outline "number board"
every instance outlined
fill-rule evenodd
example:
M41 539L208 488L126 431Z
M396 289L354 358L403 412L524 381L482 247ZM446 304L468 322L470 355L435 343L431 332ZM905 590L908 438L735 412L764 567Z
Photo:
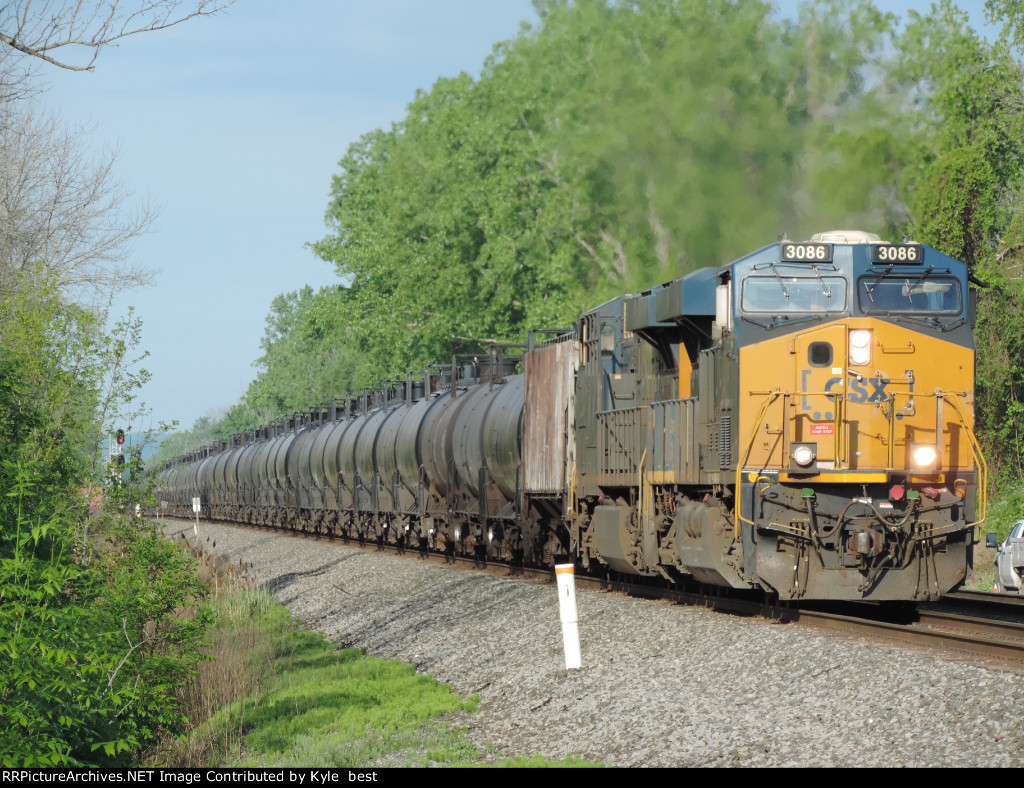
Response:
M923 261L924 251L922 246L917 244L878 244L873 247L872 259L873 263L919 264Z
M781 246L781 262L832 262L833 245L822 243L797 243L783 242Z

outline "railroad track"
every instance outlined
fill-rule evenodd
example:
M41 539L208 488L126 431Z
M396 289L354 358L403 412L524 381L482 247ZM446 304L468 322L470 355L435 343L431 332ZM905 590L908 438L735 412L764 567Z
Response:
M993 618L986 615L967 615L939 610L931 603L894 614L882 607L865 603L861 611L838 613L829 610L800 608L797 619L802 623L835 630L844 634L878 638L898 644L931 648L944 655L1024 673L1024 623Z
M1008 610L1017 609L1024 609L1024 595L999 594L991 591L961 589L961 590L948 595L946 599L954 600L967 604L976 604L982 606L997 604L1003 606Z
M680 604L698 606L734 615L758 617L822 629L838 635L874 640L884 645L930 649L938 655L982 664L986 666L1024 673L1024 597L1013 597L978 591L959 591L936 603L922 603L916 606L889 606L876 603L856 603L772 604L757 594L731 594L717 587L695 590L685 590L611 576L602 578L577 574L576 583L579 588L617 592L640 598L671 601ZM395 546L349 540L346 546L404 555L408 560L422 560L435 565L519 577L526 581L555 584L553 569L517 568L494 562L482 563L471 558L409 549L399 551ZM249 530L271 530L286 536L340 541L335 538L269 526L248 526L216 520L218 525ZM187 519L166 518L185 523Z

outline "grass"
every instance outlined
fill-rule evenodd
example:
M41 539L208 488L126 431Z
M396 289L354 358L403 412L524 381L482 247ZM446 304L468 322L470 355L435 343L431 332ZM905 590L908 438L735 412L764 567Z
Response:
M995 581L995 573L994 562L997 551L993 548L985 548L986 533L996 533L999 541L1005 540L1013 523L1024 516L1024 482L1017 480L1005 480L999 484L999 494L989 499L985 522L980 529L980 543L974 547L974 568L964 588L992 591Z
M992 532L996 533L1000 542L1006 539L1014 522L1024 517L1024 480L1014 480L1000 482L998 495L989 498L987 516L986 521L982 527L982 544L984 544L985 533Z
M474 710L477 698L463 700L428 676L418 675L411 665L365 657L357 650L337 650L318 634L296 630L291 633L288 653L279 653L274 664L274 676L257 697L250 697L247 710L244 699L227 709L227 719L237 719L245 734L245 749L258 755L234 759L232 766L307 766L356 767L400 749L409 749L403 735L417 730L431 719L459 709Z
M963 588L970 589L992 591L995 580L995 572L994 561L997 550L985 548L983 540L974 550L974 567Z
M151 765L186 767L219 766L258 767L476 766L485 765L518 767L598 765L571 758L557 763L535 757L502 758L492 746L480 748L466 737L463 730L449 725L442 716L455 710L475 711L478 697L461 698L448 687L416 671L411 665L364 656L360 650L339 648L319 634L298 628L286 609L276 604L265 591L234 585L218 585L213 603L216 614L210 637L210 660L203 664L194 682L180 692L190 719L199 721L186 738L169 743L153 756Z

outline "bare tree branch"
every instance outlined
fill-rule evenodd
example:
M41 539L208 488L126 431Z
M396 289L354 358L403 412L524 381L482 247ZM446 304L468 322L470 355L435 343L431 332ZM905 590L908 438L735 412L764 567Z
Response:
M137 644L132 644L130 637L127 631L127 619L123 617L122 622L123 631L128 644L130 648L125 654L118 665L109 674L106 693L108 694L113 691L113 684L119 672L131 655L140 647L157 638L144 633L144 637Z
M8 284L14 271L31 273L40 265L44 272L56 276L59 287L80 301L107 297L113 291L148 284L156 272L127 261L132 241L148 231L158 212L146 201L133 206L130 194L113 178L117 152L109 149L95 157L87 154L84 140L89 128L66 129L57 115L37 115L26 102L9 111L0 125L0 287Z
M17 62L21 59L14 51L0 45L0 108L18 99L29 98L41 92L43 88L34 80L35 75L31 66ZM5 121L0 115L0 124Z
M56 67L74 71L92 71L102 48L133 35L165 29L197 17L214 15L232 5L234 0L119 0L26 0L0 0L0 44L25 56L36 58ZM76 64L70 58L80 49L86 52L87 62Z

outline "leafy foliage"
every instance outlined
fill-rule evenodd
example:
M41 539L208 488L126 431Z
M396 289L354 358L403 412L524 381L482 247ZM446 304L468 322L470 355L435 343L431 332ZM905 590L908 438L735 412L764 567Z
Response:
M875 52L849 43L851 25L873 36L878 50L887 18L862 3L825 3L814 17L813 32L774 21L768 3L691 3L666 0L641 4L585 1L544 4L542 27L498 47L476 83L467 76L441 80L411 103L406 118L388 131L374 131L350 148L334 181L327 219L334 232L313 247L350 282L349 298L336 300L361 351L354 382L365 385L456 352L473 352L484 340L522 341L526 328L566 324L595 301L723 261L758 246L784 229L815 225L819 219L806 187L828 173L864 172L878 177L895 144L864 144L849 161L837 146L826 159L803 155L810 142L826 138L834 126L861 113L867 101L859 76ZM834 188L830 215L856 216L864 211L868 196Z
M1024 71L1005 40L990 45L968 26L966 15L946 0L927 17L913 13L903 38L902 57L897 74L911 89L916 108L915 127L918 149L914 167L908 169L906 189L914 216L916 238L966 262L975 276L986 285L978 295L976 418L988 460L1000 487L1007 488L1024 470L1024 320L1021 315L1024 298L1020 274L1022 248L1020 198L1024 157L1024 118L1021 89ZM989 8L1011 13L1011 3L989 3Z
M102 318L64 303L49 284L40 280L0 295L0 457L0 627L0 757L4 766L108 765L128 762L163 732L182 730L183 721L174 689L196 665L205 617L183 612L203 596L190 559L143 524L135 513L152 504L137 448L124 467L99 461L98 442L105 420L127 410L143 375L129 368L136 355L138 324L130 318L108 335L101 330ZM90 519L80 489L88 489L104 484L104 510Z
M75 2L37 4L12 0L0 4L0 305L0 762L3 766L116 765L136 760L160 733L180 731L184 722L174 690L194 668L206 617L196 603L202 596L191 561L144 524L138 513L151 502L137 448L126 466L108 464L100 445L116 419L125 428L145 409L135 398L149 374L138 368L141 324L131 312L107 332L105 311L81 306L147 280L152 274L128 261L127 244L150 226L153 215L147 206L129 212L126 192L111 178L115 154L83 155L84 129L68 129L57 117L39 113L26 99L40 92L28 61L87 71L104 44L214 13L231 3L198 0L192 10L181 11L177 0L154 0L142 10L120 9L118 0L94 10ZM70 47L88 49L92 57L80 66L56 56ZM94 500L102 485L105 508L90 517L85 499Z

